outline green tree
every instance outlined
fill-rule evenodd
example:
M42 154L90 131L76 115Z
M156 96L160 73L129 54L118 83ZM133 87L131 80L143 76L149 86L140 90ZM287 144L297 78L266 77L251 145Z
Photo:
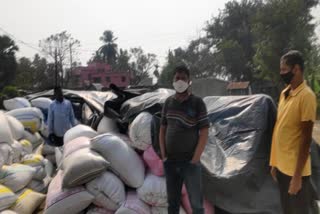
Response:
M279 59L284 53L291 49L296 49L302 52L308 62L309 53L312 49L315 32L314 33L315 24L311 23L313 18L310 11L314 7L319 3L318 0L267 0L262 8L257 14L253 31L259 39L255 44L256 52L253 59L257 77L264 79L268 79L276 83L280 82L279 73Z
M138 48L134 48L130 49L131 59L130 68L133 73L132 85L137 85L143 80L150 77L150 72L151 74L154 70L155 66L157 63L156 55L151 53L145 53L141 47L136 47Z
M53 80L48 73L49 71L49 66L47 61L45 58L41 57L37 54L36 54L32 62L33 67L34 71L34 79L33 77L34 87L38 90L42 90L48 88L48 84L50 83L50 85L52 84Z
M18 62L17 73L15 80L15 85L16 85L20 88L30 90L40 90L48 88L49 84L52 88L54 79L50 78L47 72L48 72L48 64L45 58L41 58L38 54L36 54L33 59L33 61L25 57L20 58Z
M256 38L252 30L254 23L254 18L257 12L262 6L262 1L258 0L242 0L241 2L233 1L226 3L224 10L220 12L219 16L212 19L207 25L205 29L207 33L207 37L211 44L210 44L215 50L214 56L217 66L218 72L227 75L231 80L242 81L250 81L254 80L253 56L255 55L255 50L254 46Z
M308 82L309 85L312 89L318 95L320 92L320 84L319 86L320 78L320 49L319 45L314 45L308 54L310 54L306 57L307 59L307 61L305 63L305 77Z
M13 98L19 96L20 96L20 95L16 86L8 85L10 86L5 86L2 91L1 94L4 95L5 99L8 99Z
M306 60L306 75L314 89L318 83L317 78L318 76L316 72L319 68L318 51L315 40L315 24L312 22L313 18L310 12L312 8L319 4L319 0L242 0L228 2L218 16L212 18L206 25L204 29L206 36L202 38L193 40L188 44L187 48L183 48L179 47L169 52L165 66L164 66L159 79L159 83L167 85L171 84L173 75L172 71L175 66L182 63L187 65L190 69L193 78L200 78L215 77L233 81L242 81L271 80L276 84L280 84L279 71L279 59L286 52L291 49L296 49L302 52Z
M20 88L25 89L29 89L29 90L33 88L34 84L33 80L35 71L33 66L31 60L25 57L21 57L18 62L17 73L15 81L15 85L16 85Z
M117 39L114 35L112 31L108 30L107 30L105 31L104 32L102 37L100 37L100 39L103 43L104 41L104 45L100 47L99 52L102 56L104 62L106 62L111 65L114 65L116 61L117 53L117 45L115 42Z
M173 73L175 67L179 65L184 63L184 56L185 52L182 48L178 48L172 51L170 49L167 58L167 62L164 66L161 72L160 77L158 81L159 84L165 86L170 87L173 79L174 74Z
M223 76L222 73L216 72L218 71L216 61L216 57L212 51L207 38L202 38L195 40L191 41L189 45L186 49L178 48L172 51L169 51L167 58L167 62L163 68L159 78L159 84L167 86L171 85L173 77L173 71L176 66L183 64L187 65L189 67L191 74L191 78L203 78L212 77Z
M130 69L130 65L129 60L130 62L131 57L128 51L123 49L120 49L119 52L119 54L116 60L116 62L115 69L119 71L129 71Z
M7 36L3 35L5 36L0 36L0 80L1 78L0 88L1 90L4 86L8 85L14 81L16 72L17 66L16 56L15 55L18 50L18 48L13 40L12 40Z

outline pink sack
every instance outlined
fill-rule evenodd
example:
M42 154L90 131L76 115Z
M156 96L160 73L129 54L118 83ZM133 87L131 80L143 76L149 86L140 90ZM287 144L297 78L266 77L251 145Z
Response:
M163 176L164 174L163 163L161 159L159 157L155 152L152 146L151 146L146 150L145 151L143 155L143 158L146 164L147 164L150 169L151 173L157 176Z
M185 210L187 214L192 214L192 210L191 205L189 201L189 198L187 192L184 193L186 194L182 194L182 205ZM212 205L205 199L204 202L204 213L207 214L214 214L214 209Z

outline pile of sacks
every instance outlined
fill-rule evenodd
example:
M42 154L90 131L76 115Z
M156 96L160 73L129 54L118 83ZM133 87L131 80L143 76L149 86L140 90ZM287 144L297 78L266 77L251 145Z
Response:
M46 132L42 110L49 107L51 100L44 98L35 99L35 103L31 103L27 100L23 98L16 98L4 101L4 105L7 111L0 111L0 202L0 213L23 213L27 214L38 213L42 213L45 205L45 201L47 190L55 171L54 163L47 159L46 155L50 154L54 156L54 148L47 146L44 142L43 134Z
M12 213L63 213L74 214L78 213L99 214L167 214L167 202L166 185L162 161L151 146L151 127L152 115L146 112L142 112L131 122L127 135L120 134L114 121L106 116L102 119L96 130L84 125L78 125L70 130L64 135L64 147L52 147L44 142L47 135L47 129L45 124L46 112L52 100L44 98L37 98L30 103L23 98L16 98L5 102L4 105L9 112L0 112L0 136L1 140L0 147L0 212L5 210ZM185 187L182 192L182 200L180 213L192 213ZM213 207L205 200L205 214L214 214Z
M87 126L79 125L69 130L64 137L64 144L63 148L56 148L56 162L58 165L58 172L49 186L46 202L45 212L49 214L58 213L63 213L74 214L78 213L99 214L167 214L167 200L166 185L162 162L151 145L151 125L152 115L144 111L138 115L130 125L128 135L123 135L117 132L115 122L107 117L103 118L96 131ZM191 207L184 187L180 213L192 213ZM204 205L207 214L213 214L213 207L206 201Z

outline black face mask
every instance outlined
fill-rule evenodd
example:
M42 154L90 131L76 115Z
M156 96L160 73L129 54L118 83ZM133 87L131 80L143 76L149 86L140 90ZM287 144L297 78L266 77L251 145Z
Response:
M292 72L292 70L284 74L280 74L281 77L284 82L288 85L290 84L294 76L294 74Z

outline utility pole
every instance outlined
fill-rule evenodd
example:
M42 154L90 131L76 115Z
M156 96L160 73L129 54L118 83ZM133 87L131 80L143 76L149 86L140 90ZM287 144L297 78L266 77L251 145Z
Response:
M67 79L68 77L67 82L68 84L69 80L69 79L72 74L73 59L72 56L72 45L74 44L70 43L69 45L70 55L70 67L69 74L67 74Z
M57 54L57 48L55 48L54 61L55 59L55 87L59 86L58 85L58 69Z

